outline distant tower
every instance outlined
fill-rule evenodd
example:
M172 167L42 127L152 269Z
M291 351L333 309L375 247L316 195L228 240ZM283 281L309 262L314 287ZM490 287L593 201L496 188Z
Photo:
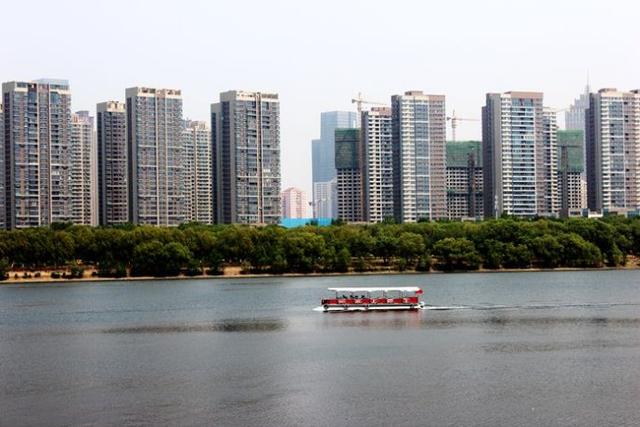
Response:
M583 147L582 160L586 161L586 142L584 138L586 137L586 111L589 107L590 86L588 75L587 78L587 83L584 91L579 97L574 100L574 102L565 113L565 130L574 130L581 131L583 136L582 147ZM586 182L586 166L584 163L582 167L583 175L582 179Z
M481 141L448 141L446 145L446 179L447 201L447 213L449 219L474 218L482 217L483 213L482 184L482 168Z
M72 218L73 224L98 225L97 209L97 190L96 179L97 151L94 136L94 118L90 116L88 111L78 111L71 116L71 163Z
M211 151L211 132L206 122L185 120L182 136L184 148L183 157L185 192L185 203L187 215L186 220L207 224L212 224L212 204Z
M354 128L350 129L335 129L335 164L337 172L337 197L338 213L337 218L350 222L360 222L364 220L363 211L363 149L359 129Z
M212 173L214 184L213 195L214 223L273 224L279 224L281 205L280 196L280 116L278 95L258 92L238 91L229 91L220 94L220 102L211 105L212 137Z
M127 140L127 121L125 104L117 101L110 101L97 104L98 177L99 217L99 224L105 226L129 223L129 197L128 192L129 178Z
M43 79L30 82L18 81L3 83L2 88L5 119L5 145L6 187L5 195L8 227L15 228L47 226L55 222L68 222L72 220L71 161L71 94L68 82L64 80Z
M312 141L312 172L314 217L324 217L317 213L321 211L324 213L331 212L325 217L331 217L335 218L337 215L337 199L330 197L320 197L320 192L326 196L325 188L330 182L336 178L336 171L334 155L335 153L335 130L339 128L355 128L359 127L358 118L356 112L346 111L330 111L321 113L321 131L320 138Z
M180 90L135 87L126 89L129 175L129 199L130 218L133 223L163 226L176 226L185 221L185 201L182 162L182 99Z
M402 95L392 96L393 169L394 177L394 215L399 222L415 222L421 220L432 220L446 218L446 195L445 191L446 179L445 147L446 131L445 97L441 95L427 95L419 91L409 91Z
M589 101L590 87L587 82L584 92L579 97L574 100L574 102L565 113L565 128L568 130L585 130L585 112L588 107L589 109Z
M579 211L586 208L586 182L584 176L584 160L583 155L584 149L583 145L584 137L584 132L581 130L562 130L557 132L558 158L558 188L559 208L561 217L565 217L569 216L571 212Z
M586 137L588 204L590 210L602 212L640 208L640 132L638 125L640 118L640 90L622 92L609 87L590 95L590 103L586 115Z
M542 214L556 214L559 210L559 200L557 178L558 159L557 142L557 134L558 130L556 112L548 108L543 108L543 150L541 154L542 161L537 164L537 173L543 180L541 193L538 202L538 212Z
M4 140L5 136L4 127L4 107L0 102L0 229L4 229L7 227L6 194L6 175L7 167L5 161L5 147Z
M363 161L363 174L364 220L370 222L380 222L387 218L393 218L393 159L392 136L392 120L391 109L387 107L372 107L370 111L362 111L362 125L361 129L362 145L364 150Z
M557 171L556 125L554 113L543 108L543 94L539 92L514 92L490 93L486 95L486 104L482 110L483 132L483 185L485 218L492 218L505 214L524 217L531 217L544 214L557 213Z

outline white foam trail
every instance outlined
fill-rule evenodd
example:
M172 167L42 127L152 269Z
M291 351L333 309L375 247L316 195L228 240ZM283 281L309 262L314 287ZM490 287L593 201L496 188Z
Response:
M462 306L425 306L421 308L424 310L453 310L468 309L472 307Z
M324 308L321 306L319 306L312 309L314 311L324 311Z

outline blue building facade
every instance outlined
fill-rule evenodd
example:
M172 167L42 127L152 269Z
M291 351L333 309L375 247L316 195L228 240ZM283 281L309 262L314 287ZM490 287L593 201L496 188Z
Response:
M335 145L335 130L341 128L354 128L359 127L357 113L348 111L331 111L321 113L321 129L320 138L312 140L312 167L313 195L314 217L319 212L332 212L332 216L335 218L337 214L337 200L330 198L324 197L320 200L317 188L325 185L336 178L335 157L334 159Z

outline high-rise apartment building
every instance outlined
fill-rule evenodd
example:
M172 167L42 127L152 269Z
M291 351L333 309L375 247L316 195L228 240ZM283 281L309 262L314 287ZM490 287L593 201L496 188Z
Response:
M335 165L337 172L337 197L338 213L337 218L349 222L360 222L364 220L363 211L363 157L364 153L360 136L360 130L355 128L349 129L335 129Z
M640 90L622 92L615 89L606 88L590 95L589 107L586 113L586 153L588 200L588 206L590 210L602 212L619 210L636 209L640 206Z
M446 178L447 212L449 219L475 218L482 217L483 213L482 158L481 141L448 141L446 145Z
M557 132L558 157L558 188L559 208L560 214L563 218L569 216L571 212L578 212L587 207L586 198L586 181L584 173L584 162L583 151L584 131L580 130L561 130Z
M279 121L280 115L278 95L258 92L238 91L229 91L220 94L220 102L211 105L212 135L212 162L214 219L214 223L279 224L281 207L280 196L280 132Z
M64 80L43 79L30 82L18 81L3 83L2 87L5 116L5 196L7 227L16 228L50 225L54 222L68 222L72 220L71 157L71 94L68 82Z
M543 106L543 94L538 92L514 92L500 94L494 93L487 94L486 103L482 110L483 134L483 185L485 217L492 218L505 214L526 217L557 213L557 160L556 133L557 127L553 112L549 111L545 112Z
M364 210L363 215L366 222L380 222L387 218L393 218L394 214L393 207L393 159L392 136L391 108L386 107L375 107L368 111L363 111L361 130L362 134L364 154L363 158L364 162L363 169L364 176L363 183Z
M299 188L289 187L282 192L282 218L307 218L307 197L305 192Z
M175 226L185 221L185 194L182 161L183 157L182 136L182 99L180 90L134 87L126 89L129 175L129 200L130 218L133 223L163 226Z
M397 220L403 222L413 222L421 220L433 220L447 217L446 209L445 176L446 172L445 157L446 122L444 95L427 95L419 91L409 91L402 95L392 96L393 169L394 179L394 215Z
M536 172L540 180L543 180L542 191L538 201L538 212L541 214L556 214L559 209L559 202L557 178L557 168L558 164L557 151L557 134L558 130L556 112L547 108L543 108L543 149L541 155L542 162L538 162Z
M211 132L207 122L185 120L182 134L184 151L183 156L186 220L207 224L212 224L212 203Z
M0 229L4 229L7 227L6 208L6 189L5 182L6 176L5 149L4 142L5 138L4 125L4 107L0 102Z
M130 221L129 216L129 175L127 140L127 119L125 103L116 101L110 101L97 104L97 117L98 185L99 225L113 225L124 224Z
M334 156L335 150L335 130L339 128L357 128L359 125L356 112L342 111L321 112L321 128L320 139L312 140L312 169L313 193L314 217L323 217L316 214L320 211L332 213L328 217L337 217L337 200L330 198L320 198L316 193L315 189L318 183L325 183L336 179L336 172ZM328 202L329 206L321 205Z
M79 111L71 115L71 167L72 219L73 224L92 225L97 225L97 185L96 181L97 151L94 139L94 122L88 111Z

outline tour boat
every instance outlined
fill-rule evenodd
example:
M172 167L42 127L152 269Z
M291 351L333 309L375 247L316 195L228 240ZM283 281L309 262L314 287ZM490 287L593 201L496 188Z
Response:
M417 310L423 307L424 303L420 300L420 296L423 292L419 287L373 287L369 288L359 287L354 288L328 288L329 291L335 292L335 297L322 299L321 303L324 312L331 312L383 310Z

